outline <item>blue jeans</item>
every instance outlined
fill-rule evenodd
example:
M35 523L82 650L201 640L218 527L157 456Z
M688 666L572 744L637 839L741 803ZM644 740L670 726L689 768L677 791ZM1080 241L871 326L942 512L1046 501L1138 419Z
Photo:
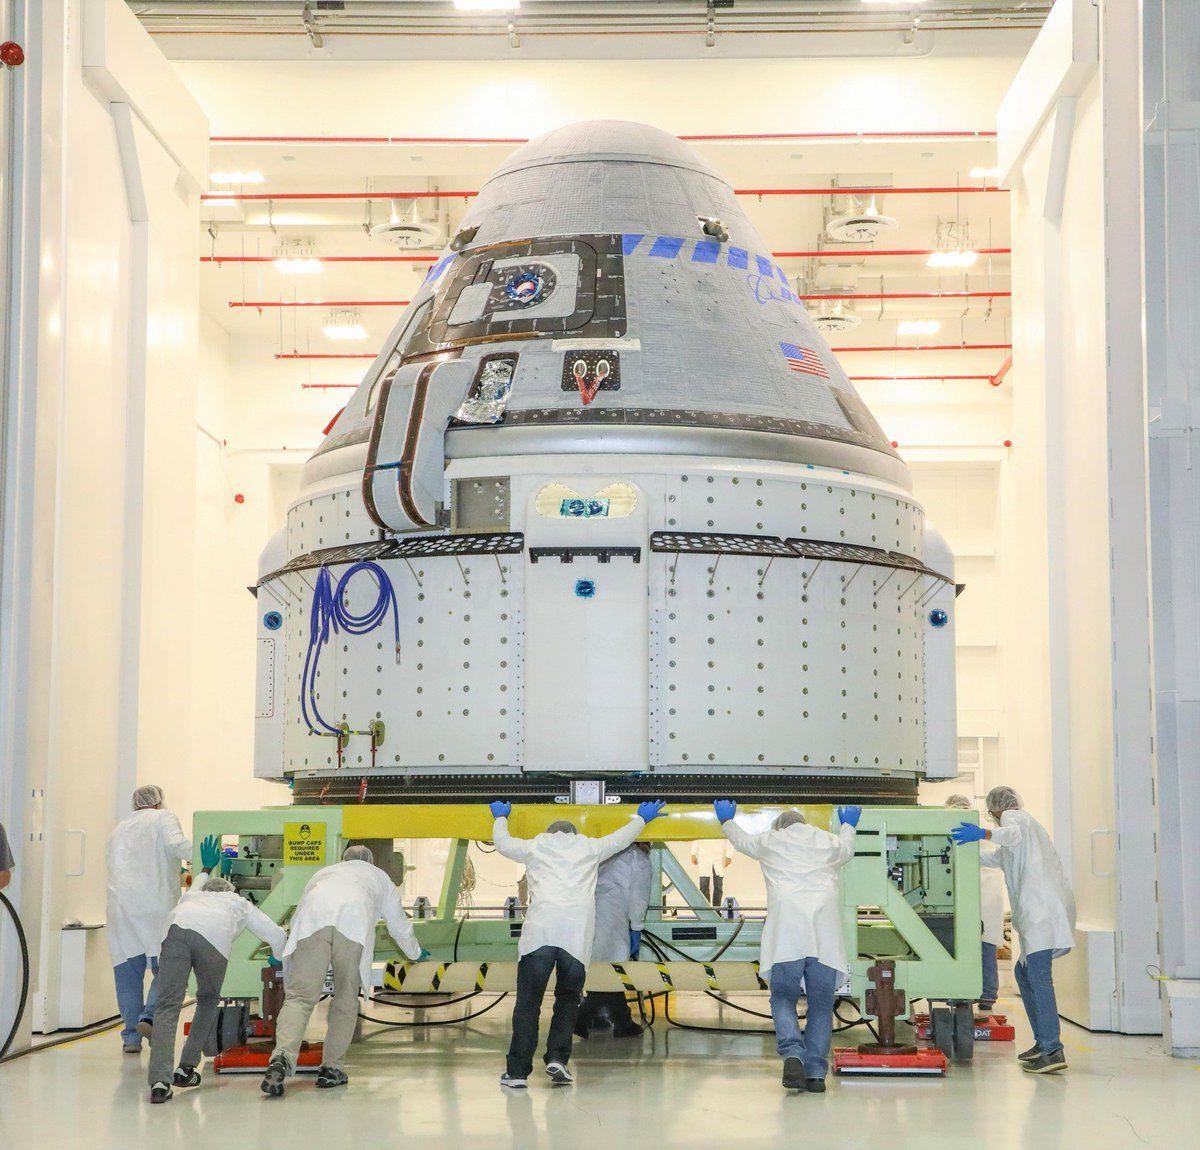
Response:
M805 1078L825 1079L827 1072L835 995L839 977L838 972L810 957L805 959L773 964L769 973L770 1002L777 1039L777 1051L782 1058L797 1057L804 1063ZM802 994L807 995L807 1020L802 1032L797 1016L797 1003Z
M1043 950L1027 955L1023 955L1014 968L1015 976L1037 1046L1043 1053L1052 1054L1061 1051L1060 1025L1052 976L1053 951Z
M137 955L114 967L114 976L118 1009L125 1023L121 1035L125 1045L141 1045L141 1037L135 1029L139 1021L153 1021L157 995L158 957L149 959L144 955ZM148 960L153 977L148 994L144 998L146 968Z
M999 981L997 946L986 941L982 943L982 991L980 1001L987 1003L994 1003L998 997Z

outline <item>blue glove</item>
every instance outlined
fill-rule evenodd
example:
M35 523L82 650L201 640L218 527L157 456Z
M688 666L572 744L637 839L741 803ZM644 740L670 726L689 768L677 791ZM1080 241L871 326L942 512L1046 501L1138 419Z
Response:
M726 799L716 800L713 805L719 823L723 824L728 821L734 818L737 810L737 805L735 801Z
M665 800L660 799L643 802L638 806L636 814L647 823L652 821L663 813L665 806Z
M221 856L221 846L219 836L211 835L203 839L200 846L200 857L203 870L210 872L219 864Z
M236 848L228 848L222 852L220 859L220 877L227 877L230 873L232 869L232 865L236 856Z
M852 827L857 827L862 814L862 808L859 806L848 805L838 807L837 812L840 823L844 825L848 825Z
M629 935L630 941L630 958L637 959L640 950L642 931L639 929L630 929Z
M416 961L423 961L431 958L431 952L422 946L419 956Z
M988 836L987 829L977 825L964 822L951 830L950 835L956 845L964 845L985 840Z
M268 966L274 969L282 969L283 963L272 954L267 958Z
M490 810L494 819L507 818L511 812L512 806L511 802L500 800L495 800L490 805Z

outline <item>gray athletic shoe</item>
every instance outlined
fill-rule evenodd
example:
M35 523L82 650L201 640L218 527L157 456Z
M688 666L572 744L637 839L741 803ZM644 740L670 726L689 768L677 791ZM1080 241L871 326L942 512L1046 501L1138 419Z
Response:
M1022 1062L1022 1069L1027 1072L1035 1074L1045 1074L1057 1072L1067 1069L1067 1064L1064 1053L1061 1049L1056 1052L1048 1054L1042 1053L1035 1059Z
M1035 1045L1017 1055L1020 1062L1027 1062L1035 1060L1041 1056L1042 1052L1039 1046Z
M322 1066L319 1069L316 1084L317 1088L328 1089L348 1085L348 1075L342 1070L334 1067Z
M150 1096L150 1101L154 1104L159 1104L164 1103L172 1097L172 1090L171 1086L164 1082L154 1083L151 1089Z
M545 1067L546 1073L554 1085L569 1085L573 1084L575 1080L565 1065L558 1062L548 1062Z
M290 1069L286 1059L281 1057L273 1057L270 1061L260 1085L261 1092L271 1097L282 1097L285 1089L284 1083Z
M500 1077L500 1086L510 1089L520 1089L522 1090L527 1088L527 1079L519 1077L513 1076L505 1072Z

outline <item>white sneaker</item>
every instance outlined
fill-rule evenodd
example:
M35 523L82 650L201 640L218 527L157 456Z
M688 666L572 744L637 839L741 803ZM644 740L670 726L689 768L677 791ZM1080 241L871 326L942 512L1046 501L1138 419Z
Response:
M500 1086L512 1089L527 1089L527 1079L511 1076L506 1072L500 1076Z
M574 1078L568 1070L563 1064L556 1062L551 1062L546 1064L546 1073L554 1085L569 1085L574 1083Z

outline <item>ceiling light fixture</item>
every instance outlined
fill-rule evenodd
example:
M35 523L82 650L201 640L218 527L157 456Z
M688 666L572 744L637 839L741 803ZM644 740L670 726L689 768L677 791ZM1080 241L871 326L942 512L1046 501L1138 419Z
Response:
M329 321L322 326L323 333L328 339L336 341L358 341L368 338L368 333L361 322L361 313L356 310L344 310L330 312Z
M212 185L219 185L260 184L266 182L266 176L260 171L231 171L227 172L216 172L210 173L209 180Z
M931 335L939 331L941 326L940 321L931 319L923 319L921 320L902 320L897 323L896 333L900 336L908 336Z
M944 249L931 252L926 261L926 267L940 269L964 269L972 267L978 259L978 252L973 250L953 249Z
M520 0L454 0L454 7L461 11L512 11L521 8Z

